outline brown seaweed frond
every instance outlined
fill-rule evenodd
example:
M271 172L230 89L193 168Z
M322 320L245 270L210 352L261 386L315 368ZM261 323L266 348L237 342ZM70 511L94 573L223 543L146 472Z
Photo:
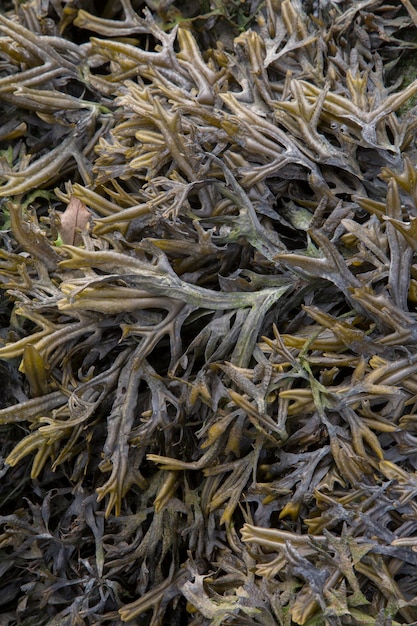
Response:
M371 623L413 624L417 619L415 540L417 363L416 350L417 263L416 258L417 183L415 146L417 79L397 82L395 74L415 53L415 14L410 3L268 0L264 3L226 1L198 14L182 2L70 2L29 0L0 15L0 201L1 373L5 372L5 397L0 409L1 465L0 514L0 621L43 624L166 623L263 625Z

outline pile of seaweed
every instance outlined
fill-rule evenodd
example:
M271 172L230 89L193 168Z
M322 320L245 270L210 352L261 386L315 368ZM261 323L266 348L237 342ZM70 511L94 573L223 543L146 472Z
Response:
M2 626L163 625L397 625L417 622L417 149L417 79L417 11L408 0L284 0L162 1L29 0L6 4L0 16L0 274L1 294L0 621Z

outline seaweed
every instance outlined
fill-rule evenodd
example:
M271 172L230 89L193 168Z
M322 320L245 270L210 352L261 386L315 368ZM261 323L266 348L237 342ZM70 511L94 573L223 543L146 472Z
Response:
M125 0L105 3L27 0L0 13L0 105L2 113L0 165L1 241L0 253L1 321L0 367L5 381L0 417L1 449L0 526L0 621L7 625L188 624L290 625L409 624L416 623L416 511L417 275L416 252L417 186L415 137L417 80L401 80L399 68L415 51L416 12L411 3L277 0L188 4Z

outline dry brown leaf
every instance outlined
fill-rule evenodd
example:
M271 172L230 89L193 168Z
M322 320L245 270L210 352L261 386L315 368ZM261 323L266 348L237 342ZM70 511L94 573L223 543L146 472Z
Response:
M71 245L79 245L81 242L81 231L85 230L90 221L91 214L84 203L73 195L70 200L70 201L65 211L60 216L60 223L58 230L63 243Z

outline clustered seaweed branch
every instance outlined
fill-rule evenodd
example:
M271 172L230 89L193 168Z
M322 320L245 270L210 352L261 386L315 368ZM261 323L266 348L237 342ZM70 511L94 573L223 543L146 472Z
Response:
M0 530L0 620L2 624L83 625L111 624L272 625L414 624L417 620L416 572L417 318L417 182L415 145L417 80L401 82L397 63L414 55L417 16L410 2L301 0L195 3L124 0L104 3L26 0L0 15L0 199L1 207L0 286L2 291L0 365L5 381L0 416L1 447Z

